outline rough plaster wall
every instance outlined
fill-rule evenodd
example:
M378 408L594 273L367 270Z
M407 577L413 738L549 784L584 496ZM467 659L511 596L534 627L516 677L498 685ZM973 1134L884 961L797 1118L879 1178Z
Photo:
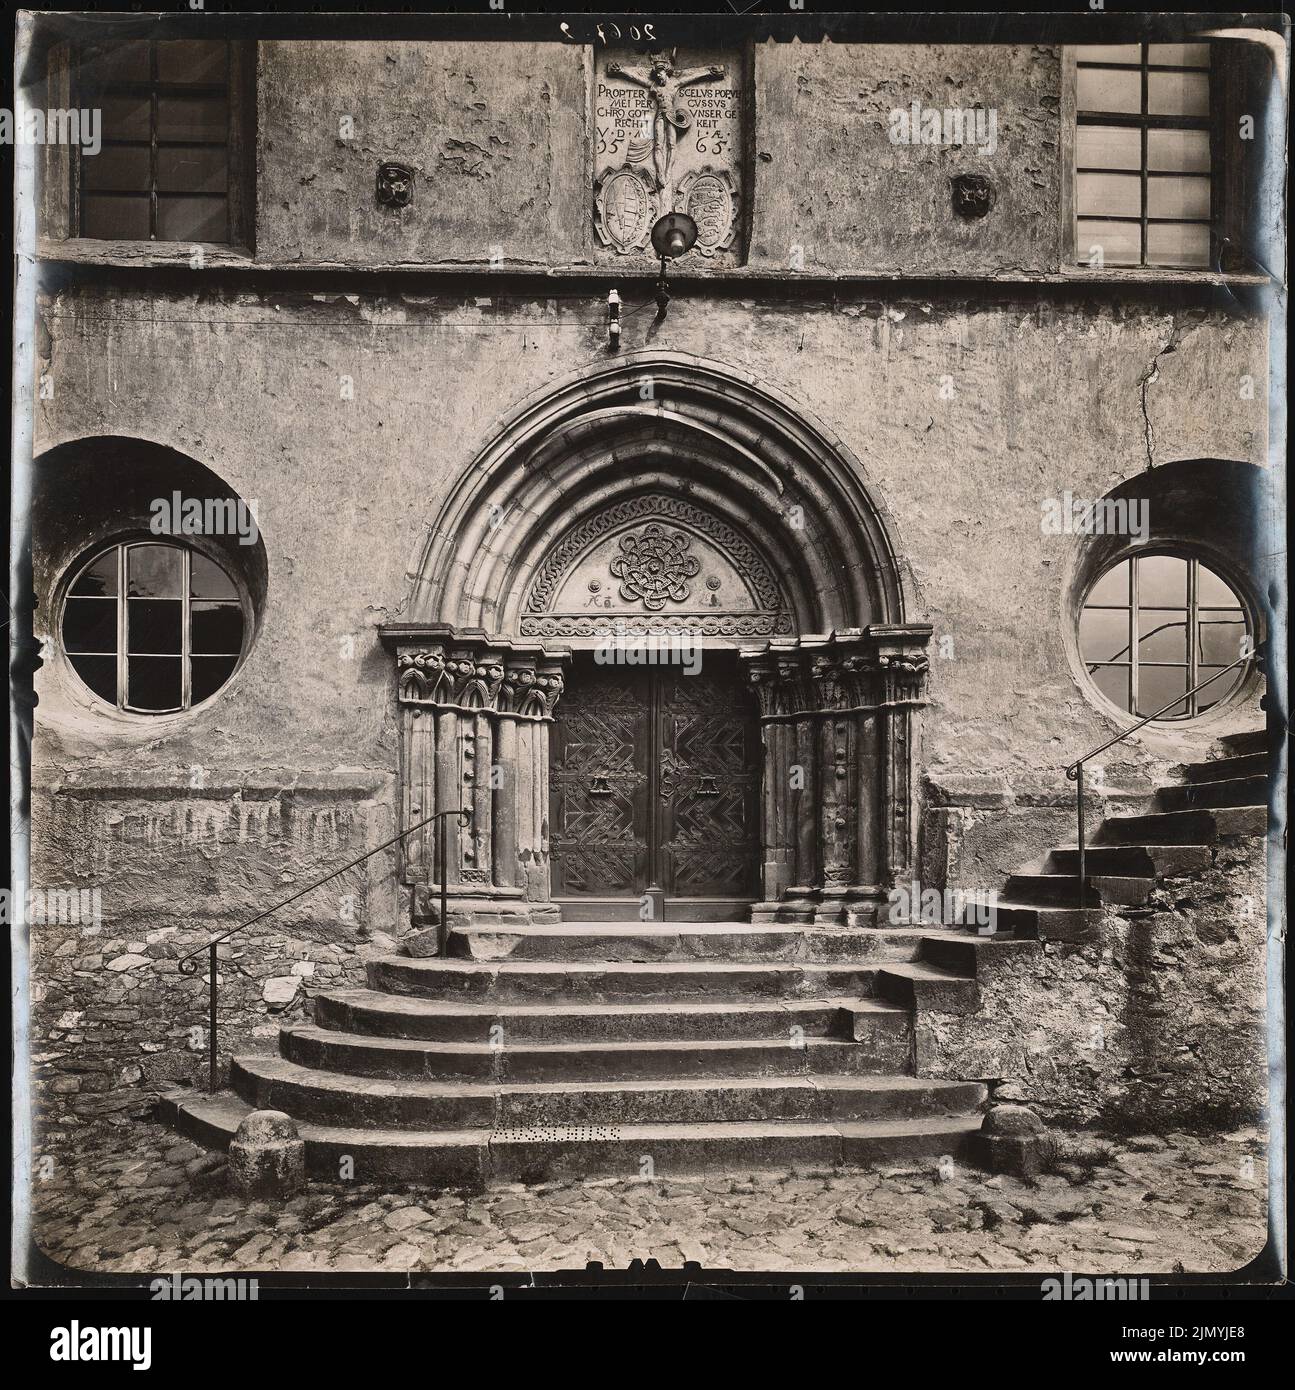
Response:
M500 264L561 264L588 259L588 220L570 214L587 203L585 130L587 95L584 51L579 45L294 41L258 44L258 256L262 258L351 263L450 262L488 264L497 247ZM384 160L404 163L416 170L413 204L404 210L381 207L375 201L376 169ZM341 138L339 122L350 116L354 137Z
M103 947L55 928L36 931L34 970L47 992L32 1035L77 1106L117 1105L107 1093L125 1077L132 1093L199 1062L186 1031L201 1019L200 986L111 963L124 955L171 956L333 867L390 827L398 752L390 662L375 632L408 604L410 570L449 487L520 399L607 356L602 298L529 300L209 291L200 295L63 292L48 307L48 364L56 394L39 405L38 448L93 434L149 437L201 460L258 507L269 567L267 608L257 642L233 683L207 706L176 720L129 721L91 709L53 655L37 677L33 882L103 888ZM1208 455L1264 462L1266 402L1238 399L1236 376L1266 377L1263 321L1204 309L1180 314L1084 299L1050 305L988 300L935 307L902 294L840 303L766 303L680 294L651 344L729 363L798 398L859 456L911 578L917 619L934 621L937 643L920 758L930 803L962 816L951 881L984 886L1065 833L1072 803L1059 768L1079 750L1107 738L1113 726L1079 689L1061 641L1064 558L1079 538L1040 535L1040 500L1066 490L1091 498L1147 466L1148 417L1155 425L1153 461ZM273 1019L258 990L305 957L354 979L364 932L394 932L400 919L386 858L373 861L381 895L357 894L355 923L338 924L336 895L286 918L227 986L228 1048L267 1046ZM193 766L246 803L289 798L302 777L320 779L309 814L348 820L346 835L295 838L234 829L238 808L202 804L185 786ZM1133 792L1146 791L1168 763L1202 753L1217 728L1130 747L1115 770ZM1009 787L1013 835L976 800ZM192 809L222 823L218 848L184 826ZM628 318L626 349L644 346L648 317ZM68 793L77 775L103 784L93 799ZM128 776L138 767L153 779L143 798ZM108 857L95 867L78 847L97 845ZM157 937L180 914L184 931Z
M1060 161L1058 155L1060 59L1056 48L1031 46L943 45L925 46L770 43L756 48L755 216L751 265L787 270L792 246L802 247L805 270L928 273L1055 272L1059 264ZM915 100L924 108L994 109L998 146L992 155L971 147L892 144L890 137L890 111L910 108ZM983 219L968 221L953 216L950 178L961 173L985 173L996 188L997 204Z
M1108 917L1094 943L1011 946L990 954L981 979L981 1009L973 1015L919 1014L917 1033L918 1073L929 1076L1016 1080L1043 1113L1062 1122L1141 1132L1214 1124L1254 1124L1264 1115L1267 1093L1265 841L1237 839L1215 849L1213 868L1157 889L1148 911Z
M139 1113L167 1084L206 1076L207 958L203 951L196 978L179 974L178 958L292 893L391 835L387 789L344 776L309 777L281 769L275 782L263 771L190 785L190 777L115 769L71 773L50 794L34 800L33 861L51 868L33 881L69 884L99 893L103 918L31 925L33 1062L36 1086L62 1118L86 1120L119 1112ZM395 944L367 927L371 918L393 916L393 865L387 852L358 867L219 947L221 1047L271 1049L284 1011L301 1012L300 988L362 984L362 958Z

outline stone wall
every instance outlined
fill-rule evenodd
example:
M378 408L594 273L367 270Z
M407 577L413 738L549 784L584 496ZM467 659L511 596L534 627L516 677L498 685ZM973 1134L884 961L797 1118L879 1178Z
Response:
M1095 940L1083 944L1007 942L981 950L980 1011L967 1015L919 1013L917 1035L918 1071L920 1075L1016 1082L1030 1104L1056 1123L1138 1133L1260 1123L1267 1104L1267 953L1265 840L1235 838L1216 847L1211 868L1189 878L1165 881L1146 910L1110 910Z

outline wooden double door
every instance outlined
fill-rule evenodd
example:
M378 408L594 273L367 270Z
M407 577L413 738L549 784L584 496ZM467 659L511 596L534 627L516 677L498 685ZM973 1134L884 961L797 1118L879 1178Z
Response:
M760 732L753 698L742 682L731 654L705 652L701 670L692 675L681 666L598 665L590 655L577 658L556 711L550 762L550 841L553 893L568 920L634 920L649 913L658 920L731 920L744 917L756 893L760 839Z

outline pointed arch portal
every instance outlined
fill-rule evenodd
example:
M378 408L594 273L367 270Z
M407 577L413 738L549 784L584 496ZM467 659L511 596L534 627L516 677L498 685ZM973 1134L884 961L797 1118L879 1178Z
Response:
M929 625L906 623L902 575L880 511L864 485L862 466L830 432L765 384L693 357L640 353L550 388L515 411L449 494L418 560L406 620L382 630L396 658L402 723L403 824L461 804L473 813L448 846L452 925L556 921L562 916L750 917L868 926L893 885L907 880L912 852L912 720L924 683ZM729 711L724 739L745 769L740 796L717 763L707 773L681 759L678 743L714 749L719 729L688 728L660 705L662 689L679 690L681 706L697 707L697 687L644 678L641 748L631 709L623 738L610 736L604 699L569 700L566 726L560 697L568 682L590 681L597 665L633 666L664 650L731 676L735 689L702 703ZM414 920L428 920L431 886L442 874L435 837L423 830L405 840L404 878L414 887ZM728 883L729 891L690 896L682 824L752 864L723 863L704 884ZM587 849L612 833L607 855L639 866L589 890ZM727 810L728 840L704 821L708 795ZM594 710L596 737L572 726L577 709ZM733 731L742 700L749 706L750 738ZM566 897L556 901L550 888L554 852ZM586 748L584 796L574 748ZM618 746L624 797L613 783ZM551 778L551 741L562 764Z

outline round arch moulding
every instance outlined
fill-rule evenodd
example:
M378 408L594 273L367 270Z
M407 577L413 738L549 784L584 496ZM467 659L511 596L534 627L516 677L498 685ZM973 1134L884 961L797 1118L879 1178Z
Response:
M802 634L904 623L906 606L901 572L881 510L866 488L859 460L826 428L769 385L710 362L681 354L645 353L601 367L538 392L503 421L492 440L463 473L444 504L419 559L403 628L427 624L517 641L533 580L563 537L611 506L650 494L678 496L745 537L763 553L784 584L795 627Z

